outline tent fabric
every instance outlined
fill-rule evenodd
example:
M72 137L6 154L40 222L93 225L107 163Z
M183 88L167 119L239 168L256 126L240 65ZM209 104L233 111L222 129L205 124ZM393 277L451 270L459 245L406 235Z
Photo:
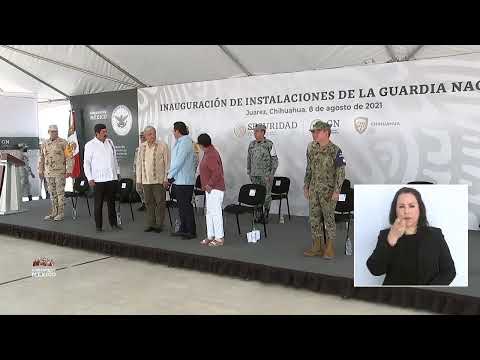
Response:
M480 52L479 45L392 45L187 45L91 45L92 49L85 45L0 45L0 91L30 93L35 95L40 101L64 99L65 95L70 96L123 90L148 86L156 86L248 76L326 69L350 66L366 66L396 61L409 61L474 53Z

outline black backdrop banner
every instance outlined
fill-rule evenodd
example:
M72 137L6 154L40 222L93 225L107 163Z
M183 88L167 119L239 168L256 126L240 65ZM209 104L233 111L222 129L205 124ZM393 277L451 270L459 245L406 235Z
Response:
M136 147L139 143L137 89L123 91L109 92L86 95L73 96L70 98L72 110L76 111L77 127L77 135L80 147L81 160L83 161L83 151L85 144L95 136L94 127L97 123L102 123L106 125L108 133L108 137L112 139L117 151L117 157L120 167L122 178L132 178L133 174L133 164Z

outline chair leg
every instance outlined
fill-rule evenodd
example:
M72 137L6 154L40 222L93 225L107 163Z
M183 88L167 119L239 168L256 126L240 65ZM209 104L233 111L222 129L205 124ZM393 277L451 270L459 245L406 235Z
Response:
M236 218L238 230L238 234L240 235L241 234L239 222L239 218L238 214L236 214Z
M132 206L131 199L129 199L129 201L131 212L132 220L134 223L134 216Z
M263 223L265 236L266 238L268 237L267 233L266 224L265 214L262 206L262 213Z
M279 223L280 222L281 214L281 207L282 203L282 199L280 196L279 209L278 215L279 219Z
M76 207L76 205L74 201L73 197L71 197L72 206L72 210L73 214L72 218L75 220L77 216Z
M171 229L173 225L170 211L170 207L168 205L167 208L169 219Z
M287 205L289 220L291 219L291 218L289 206L288 193L286 197Z
M85 194L85 198L87 202L87 206L89 214L89 216L91 216L91 212L89 204L88 196L86 195Z

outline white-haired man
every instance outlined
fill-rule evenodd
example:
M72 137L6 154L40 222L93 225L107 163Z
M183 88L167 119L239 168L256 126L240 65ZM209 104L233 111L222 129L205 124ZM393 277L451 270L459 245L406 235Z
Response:
M146 209L146 218L147 226L145 230L147 232L155 231L156 232L162 232L166 206L166 190L164 185L167 181L167 176L170 165L170 151L167 144L156 137L156 132L155 128L151 126L147 126L143 131L146 141L139 146L138 156L136 166L136 179L137 187L142 187L144 192Z

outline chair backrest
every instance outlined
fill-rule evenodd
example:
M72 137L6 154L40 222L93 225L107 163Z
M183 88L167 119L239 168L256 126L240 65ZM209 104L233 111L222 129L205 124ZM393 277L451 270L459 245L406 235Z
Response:
M196 179L195 186L196 189L200 189L202 188L200 175L198 175Z
M340 192L345 195L345 201L337 201L335 210L336 212L345 213L349 213L353 212L354 208L354 190L353 188L349 188L344 192L345 191Z
M255 206L259 205L264 204L266 195L266 190L265 186L257 184L246 184L241 187L239 192L238 201L239 203L250 206Z
M346 179L345 178L342 184L341 191L341 193L346 193L350 188L351 190L351 184L350 180Z
M89 185L88 180L84 177L77 177L79 178L75 178L73 188L74 192L79 193L77 194L82 194L86 193L89 189Z
M175 187L176 186L171 186L168 190L169 199L173 201L176 201Z
M431 185L435 184L433 182L421 181L414 181L406 183L409 185L422 184L433 184Z
M290 179L287 177L274 177L274 178L271 191L272 194L288 194L290 185Z
M133 190L133 180L129 178L123 178L118 181L118 193L122 195L129 194L131 194Z
M349 212L353 211L353 188L351 188L351 184L350 180L346 179L344 179L344 180L341 187L340 193L341 197L343 194L345 197L344 201L337 201L335 211L343 213Z

